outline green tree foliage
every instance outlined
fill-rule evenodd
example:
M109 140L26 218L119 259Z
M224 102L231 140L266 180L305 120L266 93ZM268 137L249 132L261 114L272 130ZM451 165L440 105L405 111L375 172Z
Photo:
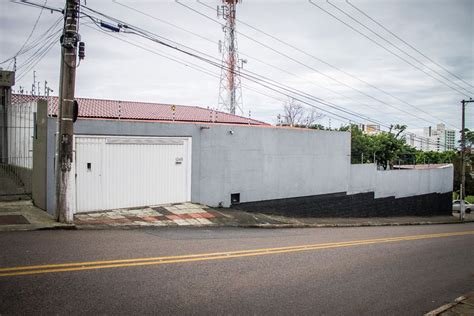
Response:
M471 154L466 157L466 177L465 181L466 185L466 195L474 195L474 155ZM459 193L460 189L461 179L461 160L460 155L455 155L457 156L453 159L454 171L454 191Z
M419 164L430 164L449 163L453 163L458 154L454 151L437 152L431 151L426 152L422 151L416 151L416 163Z
M465 129L465 134L466 148L468 148L472 149L473 146L474 148L474 131L470 131L469 129Z
M401 133L407 128L403 125L396 125L390 129L396 131L396 133L388 132L381 132L374 135L369 135L364 133L356 124L349 127L344 127L338 130L351 130L351 159L352 163L373 163L375 157L375 161L385 169L387 169L389 164L398 163L414 163L416 150L407 145L403 137L400 137Z

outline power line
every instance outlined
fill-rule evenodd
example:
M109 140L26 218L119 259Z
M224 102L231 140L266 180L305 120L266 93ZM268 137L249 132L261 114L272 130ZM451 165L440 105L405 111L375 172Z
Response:
M173 27L187 33L191 34L204 40L209 41L215 44L216 44L216 42L195 32L186 29L178 25L165 20L157 17L150 14L137 9L133 7L131 7L116 0L112 0L112 2L117 4L128 9L136 12L151 18L165 24Z
M365 24L361 22L357 19L352 16L345 11L334 4L327 0L327 3L346 16L357 23L370 32L390 45L402 53L411 58L426 68L430 70L446 80L469 93L472 94L472 92L463 87L432 68L425 64L417 58L408 53L390 41L373 30Z
M244 52L240 52L241 55L251 59L267 66L273 68L290 75L303 80L309 82L319 88L321 88L343 97L356 103L363 106L374 109L375 106L362 102L356 100L342 93L330 88L317 84L315 81L307 79L290 71L281 68ZM131 10L163 23L167 24L180 30L212 43L216 43L216 41L198 34L189 30L167 21L156 17L140 10L128 6L121 3L116 0L113 0L113 2Z
M22 74L19 74L18 80L20 80L30 71L45 57L54 46L55 43L59 40L59 36L58 36L54 38L40 51L39 51L37 55L35 55L36 58L30 60L29 65L26 69L22 71Z
M52 38L53 39L57 38L61 30L58 30L54 33L50 34L46 37L40 42L37 43L39 44L34 46L36 47L37 46L39 45L39 47L23 62L18 66L18 70L22 68L30 62L32 58L34 58L39 54L37 53L41 52L44 47L48 45Z
M17 57L18 55L19 54L30 39L34 32L41 17L43 12L43 8L41 8L40 12L33 26L33 27L28 36L20 48L14 56L13 58ZM48 0L45 0L43 4L43 7L46 6Z
M454 77L463 82L471 87L474 87L473 85L467 82L441 65L431 58L409 43L400 37L392 31L376 20L363 11L348 0L346 0L347 5L348 4L363 15L372 21L386 31L412 49L417 52L424 57Z
M375 40L363 33L338 17L320 6L309 0L309 4L310 3L329 15L354 31L367 39L383 49L418 70L424 73L430 77L464 96L470 96L456 88L451 86L443 81L435 77L421 68L407 60L407 59L392 51L381 44Z
M190 49L199 54L202 54L215 60L217 59L190 47L168 39L167 38L125 23L122 21L92 9L85 7L95 13L108 18L114 21L127 30L125 33L129 33L138 35L160 44L191 56L208 63L221 69L225 67L217 61L214 61L195 54L169 44L153 37L150 35L154 35L158 37L169 41L173 43ZM260 79L245 73L250 71L246 71L242 73L243 77L264 87L273 91L293 98L310 106L335 115L343 119L351 121L351 119L318 107L303 100L294 97L266 85L261 83L262 77L267 80L269 79L259 75ZM277 87L286 91L292 93L311 99L316 102L333 108L337 107L319 98L314 97L298 90L292 90L286 86L277 83ZM357 116L370 121L375 122L383 127L384 124L375 120L361 116L358 114L351 113L343 109L337 108L337 110L344 112L348 114ZM387 129L391 126L385 125ZM274 80L272 84L276 84Z
M251 55L246 54L241 52L241 54L268 66L283 72L312 83L314 85L327 90L351 100L367 107L374 107L368 104L357 101L339 92L329 88L315 84L313 80L308 80L294 73L288 71L259 59ZM209 42L214 43L216 42L209 38L205 37L174 24L162 19L157 18L154 16L146 13L135 8L130 7L122 4L115 0L114 2L127 8L131 10L146 16L158 21L166 24L176 28L182 31L193 35ZM258 93L263 94L268 97L275 99L279 101L283 101L282 100L269 95L262 92L258 90ZM252 89L246 85L245 88L254 91L256 89Z
M50 50L59 38L59 34L62 30L57 30L56 32L48 35L47 37L43 38L41 42L37 42L42 44L23 62L18 66L19 73L18 80L22 79L26 73L28 73Z
M223 65L211 60L171 45L158 39L152 37L153 33L149 32L145 30L128 25L119 20L89 8L91 11L103 16L110 18L111 20L119 22L120 28L130 29L133 31L128 31L125 33L130 33L138 35L150 40L188 55L222 69ZM290 92L295 93L294 91L299 92L295 94L302 94L297 90L292 90L281 86L281 84L277 85L273 83L266 81L262 83L262 79L251 75L245 74L247 79L282 95L291 97L296 100L310 106L332 114L345 119L351 120L346 117L319 107L290 95L274 88L275 86L279 89ZM316 102L328 106L329 104L324 102L324 100L308 95L303 95L304 98L312 99ZM353 115L364 118L358 114L351 113L337 107L337 110ZM202 54L203 53L191 48L192 50ZM158 35L158 37L164 38L163 37Z
M226 66L221 65L216 59L213 61L205 57L200 56L164 42L162 40L154 38L149 35L154 33L152 33L125 23L117 19L107 16L115 21L120 23L127 28L138 32L125 32L138 35L157 43L181 52L217 67L221 69ZM335 106L322 99L312 96L304 92L291 88L264 77L248 71L242 73L243 77L250 81L255 82L262 85L261 80L268 84L278 85L277 87L286 91L291 92L293 89L293 93L313 100L324 105L335 108ZM366 120L370 118L359 115L361 114L354 113L344 109L338 108L337 110L344 112L351 115L357 116ZM343 119L351 120L346 117L332 113L335 115ZM214 58L197 50L191 49L195 52L206 55L209 57ZM106 15L94 10L95 14ZM181 45L175 41L171 41L175 44ZM328 111L323 109L318 107L319 110ZM84 6L84 8L89 9L88 7ZM159 36L160 38L164 38L163 36ZM285 96L289 96L288 94L284 94ZM309 103L302 101L307 104ZM311 104L310 106L315 106ZM381 123L376 121L375 121L377 123Z
M412 113L402 110L401 109L394 106L391 106L392 107L407 114L411 116L414 116L420 119L424 120L429 123L432 123L429 121L425 120L425 119L418 116L412 114ZM218 24L222 26L223 25L219 22L199 12L202 15ZM144 13L141 11L136 9L132 9L135 11L140 13ZM189 31L180 27L180 29L186 32L188 32ZM145 14L148 16L152 18L156 18L148 14ZM387 103L386 102L376 99L378 101L383 103ZM178 42L172 41L173 42L176 44L180 44ZM213 41L206 38L205 38L206 40L211 41ZM182 4L183 6L187 6L183 4ZM163 38L162 36L159 37ZM239 34L241 34L240 31ZM390 106L391 105L387 104L388 105ZM178 3L180 4L182 3ZM160 18L159 20L161 20ZM259 44L261 44L260 42ZM369 97L371 97L370 95Z
M124 42L141 49L149 52L156 55L167 59L184 66L195 70L217 79L221 79L220 78L219 74L210 71L198 65L183 60L162 52L155 49L151 49L145 46L141 43L128 39L126 40L113 35L109 32L104 31L101 29L94 28L88 25L84 25L87 27L97 32L104 34L120 41ZM242 86L249 90L253 91L257 93L278 101L283 101L283 99L275 97L253 87L249 86L243 83Z
M331 104L328 103L321 99L313 97L309 95L303 95L297 89L296 92L291 90L287 88L283 85L273 82L269 83L268 79L265 80L243 73L243 77L250 81L254 82L268 89L283 95L291 97L296 100L323 111L344 119L351 120L346 117L319 107L305 101L297 98L277 89L279 89L301 95L306 98L311 99L316 102L331 107ZM158 39L154 38L148 34L149 32L132 26L128 24L123 24L122 26L126 25L126 28L132 30L132 32L127 32L138 35L155 42L201 60L219 68L226 67L216 62L211 60L171 45ZM358 114L351 113L342 109L338 108L336 110L342 111L348 114L357 116L366 119L368 118L361 116ZM117 19L111 18L122 23L124 23ZM101 14L100 12L96 11L96 13ZM372 121L378 123L377 121L371 120ZM276 86L278 88L273 88Z
M410 116L413 116L431 124L432 122L425 119L412 113L402 109L385 101L368 94L363 91L345 83L314 68L274 48L239 31L238 34L284 57L289 59L298 64L313 71L314 71L323 76L363 95L378 102L393 108ZM310 54L303 51L298 48L279 39L263 31L259 30L240 20L238 21L252 28L285 44L318 60L320 59ZM221 25L220 22L215 20L207 15L176 0L177 3L198 14L212 21ZM342 70L323 61L322 62L329 65L333 68L371 86L378 90L395 98L397 98L384 91ZM440 119L405 101L404 103L448 125L453 126ZM209 8L209 6L199 1L199 3Z
M2 64L12 60L27 53L38 46L39 45L44 43L44 40L48 39L48 36L51 35L50 32L55 29L58 25L62 18L60 18L54 22L50 27L29 44L23 47L21 51L17 52L15 55L0 62L0 64Z

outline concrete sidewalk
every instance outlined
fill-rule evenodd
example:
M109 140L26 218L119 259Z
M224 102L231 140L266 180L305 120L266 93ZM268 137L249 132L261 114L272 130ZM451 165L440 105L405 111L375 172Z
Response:
M0 231L23 231L45 229L70 229L75 227L74 225L62 224L55 221L51 215L33 205L31 200L18 201L0 202Z
M150 206L135 208L85 213L75 215L74 225L61 224L55 221L49 214L33 205L31 201L14 201L10 202L0 202L0 231L16 231L59 228L66 229L74 228L83 229L125 229L147 227L184 226L193 226L204 227L208 226L262 228L293 228L316 227L351 227L384 226L447 224L463 223L458 219L458 215L430 217L391 217L369 218L299 218L246 212L234 209L226 209L222 208L216 209L193 203L185 203ZM474 214L468 214L464 222L474 222Z
M470 316L474 315L474 292L470 292L454 300L454 302L446 304L432 311L425 314L425 316Z
M221 225L243 227L270 228L293 228L314 227L354 227L377 226L391 226L414 225L452 224L468 222L474 222L474 214L466 214L465 221L460 221L458 213L451 216L415 217L383 217L361 218L317 218L305 217L303 218L274 215L259 213L251 213L233 209L218 209L224 216L220 222Z
M368 218L298 218L246 212L240 210L220 208L217 209L194 203L180 203L145 207L75 214L75 225L80 229L132 228L174 226L215 226L261 228L293 228L316 227L351 227L419 225L464 223L459 220L457 215L449 216L421 217L390 217ZM466 216L465 222L474 222L473 214Z

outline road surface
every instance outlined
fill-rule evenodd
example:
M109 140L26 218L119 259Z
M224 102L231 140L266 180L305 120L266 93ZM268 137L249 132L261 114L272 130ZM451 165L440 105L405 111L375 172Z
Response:
M171 228L143 230L62 231L45 231L0 233L0 314L235 314L382 315L420 315L474 289L474 224L452 225L352 228L276 229L207 228L203 229Z

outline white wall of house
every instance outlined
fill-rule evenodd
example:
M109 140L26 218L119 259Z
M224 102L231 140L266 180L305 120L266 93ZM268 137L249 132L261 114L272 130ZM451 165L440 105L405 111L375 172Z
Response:
M75 124L75 135L101 135L155 137L188 137L192 140L191 201L212 206L230 206L232 193L240 193L240 202L248 202L344 192L351 194L366 192L375 192L375 198L388 196L403 197L429 193L445 193L452 190L453 170L451 166L443 169L378 171L373 164L357 165L350 165L350 133L287 128L259 127L236 125L173 123L142 122L80 119ZM47 186L47 210L54 210L54 144L55 118L49 118L48 128Z
M230 194L235 193L240 193L240 202L267 200L346 191L348 177L350 169L350 134L346 132L318 131L314 130L300 129L236 126L213 126L208 130L204 130L201 136L200 155L201 159L200 168L200 178L197 184L200 188L200 203L216 206L220 204L230 206Z
M353 194L365 192L374 192L376 198L392 196L398 198L431 193L444 193L452 191L453 187L453 166L449 165L437 168L423 169L384 170L378 170L374 164L362 164L358 165L351 165L350 180L347 190L348 194Z

